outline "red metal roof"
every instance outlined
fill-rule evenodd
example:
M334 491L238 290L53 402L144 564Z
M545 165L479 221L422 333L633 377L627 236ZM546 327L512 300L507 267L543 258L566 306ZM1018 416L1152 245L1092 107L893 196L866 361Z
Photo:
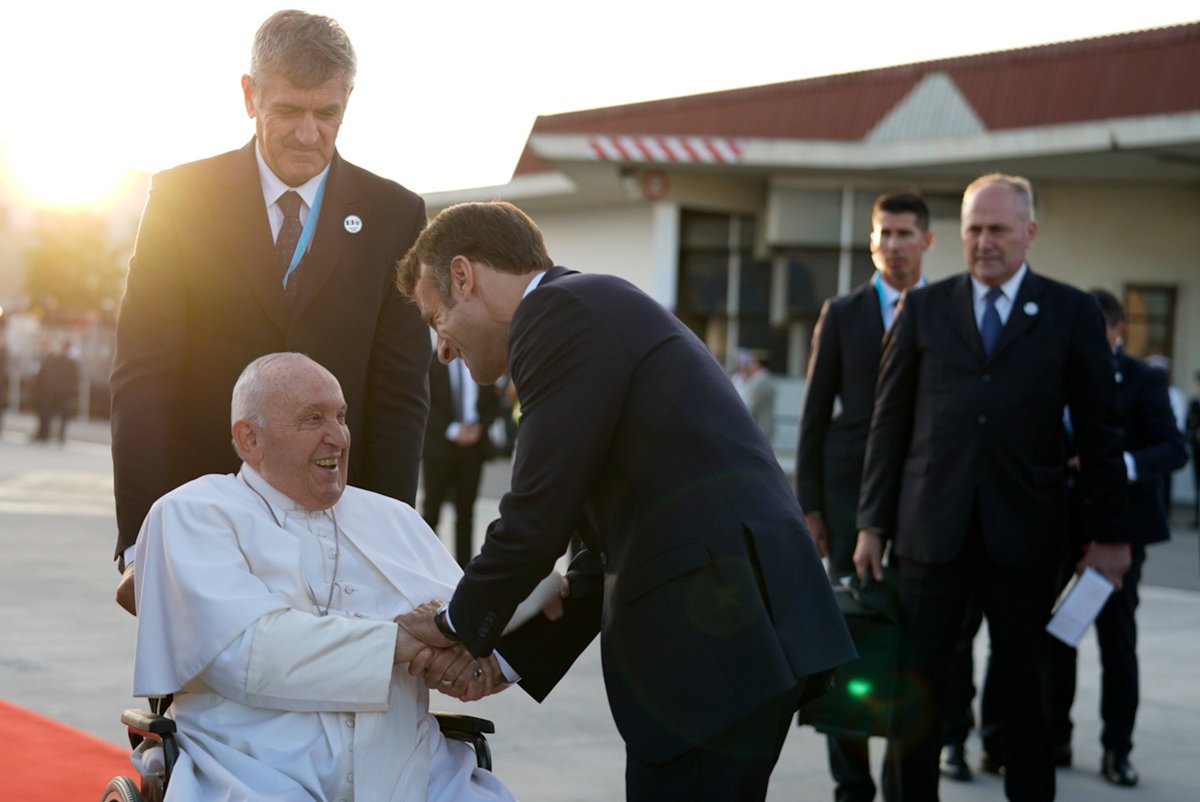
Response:
M538 117L531 134L679 134L811 140L860 141L928 73L946 72L990 131L1200 110L1200 27L1198 23L965 57L961 57L762 86ZM527 144L514 173L518 175L548 170Z

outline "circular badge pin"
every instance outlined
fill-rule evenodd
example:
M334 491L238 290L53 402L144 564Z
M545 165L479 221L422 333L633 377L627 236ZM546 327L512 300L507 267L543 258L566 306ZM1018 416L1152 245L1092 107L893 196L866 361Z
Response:
M1037 303L1031 301L1025 303L1023 307L1024 313L1029 316L1034 316L1038 314L1039 310Z
M344 219L343 224L346 231L352 234L357 234L363 228L363 221L358 215L351 214Z

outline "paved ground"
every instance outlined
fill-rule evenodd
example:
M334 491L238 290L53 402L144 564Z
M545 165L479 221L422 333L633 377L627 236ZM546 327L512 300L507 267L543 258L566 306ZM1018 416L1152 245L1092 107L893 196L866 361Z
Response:
M65 446L28 444L29 418L7 414L0 440L0 554L0 697L58 719L117 744L125 744L118 718L121 707L129 705L130 661L135 621L111 602L117 576L110 559L114 530L106 424L76 424ZM1134 758L1144 781L1134 790L1112 789L1096 775L1100 754L1097 738L1098 670L1094 639L1088 638L1082 647L1080 685L1076 708L1076 769L1058 772L1060 801L1141 800L1145 802L1193 802L1198 784L1191 775L1200 741L1200 692L1196 680L1200 657L1200 569L1196 531L1177 526L1173 541L1150 550L1141 609L1142 701ZM595 802L621 799L623 750L605 704L598 651L594 645L541 707L515 689L467 708L496 721L500 731L492 740L498 770L525 802ZM809 729L793 730L772 781L771 802L832 799L822 740ZM950 802L1003 799L1001 782L988 776L969 784L943 783L942 798ZM489 521L507 479L502 465L489 467L477 523ZM434 706L452 710L459 705L449 699ZM986 651L986 637L981 635L976 652Z

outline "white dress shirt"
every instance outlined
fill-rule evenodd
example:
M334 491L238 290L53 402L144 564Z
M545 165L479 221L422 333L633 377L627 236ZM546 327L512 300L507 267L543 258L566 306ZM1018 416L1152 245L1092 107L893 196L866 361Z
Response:
M1021 283L1028 271L1027 264L1022 264L1018 271L1007 281L999 287L1002 295L996 299L995 306L1002 324L1006 324L1013 307ZM974 311L977 328L982 328L982 321L986 306L985 296L991 288L970 276L973 289Z

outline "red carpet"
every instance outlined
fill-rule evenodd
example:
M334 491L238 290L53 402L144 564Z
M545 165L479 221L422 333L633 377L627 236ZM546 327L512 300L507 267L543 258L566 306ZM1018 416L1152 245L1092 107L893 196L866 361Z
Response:
M129 751L28 710L0 701L0 776L4 779L3 798L17 802L95 802L99 800L107 782L118 775L136 776L129 759ZM114 715L114 731L122 727L118 717Z

